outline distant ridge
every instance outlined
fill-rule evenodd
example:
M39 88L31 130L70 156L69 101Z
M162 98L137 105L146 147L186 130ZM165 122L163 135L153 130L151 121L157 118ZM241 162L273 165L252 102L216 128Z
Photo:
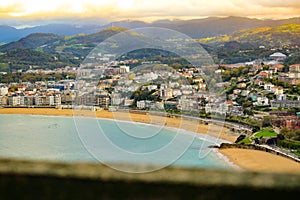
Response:
M0 51L8 51L18 49L27 49L43 51L49 53L57 53L57 49L59 46L59 49L64 48L72 47L72 45L76 45L81 44L89 47L93 47L107 38L115 34L128 30L129 29L114 26L105 28L99 32L94 33L90 34L79 34L71 36L63 36L50 33L34 33L27 36L15 42L13 42L0 46Z
M71 36L78 34L91 34L112 26L128 28L129 29L145 27L162 27L167 28L181 32L193 38L213 37L226 34L230 34L236 31L254 28L269 27L274 27L286 24L300 24L300 18L294 18L278 20L269 20L253 19L242 17L229 16L224 18L216 17L211 17L202 19L182 20L161 20L150 23L134 20L126 20L113 22L105 25L96 24L88 25L80 25L82 26L67 24L52 24L22 29L17 29L7 26L0 26L0 43L16 41L33 33L51 33L59 35Z

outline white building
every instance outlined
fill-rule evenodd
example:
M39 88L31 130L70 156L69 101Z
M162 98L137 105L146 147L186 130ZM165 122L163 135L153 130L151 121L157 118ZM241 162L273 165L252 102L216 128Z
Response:
M8 87L4 86L6 87L0 87L0 96L6 96L4 95L8 94Z
M0 106L4 106L7 105L8 101L8 97L6 96L0 96Z
M284 54L279 52L275 52L277 53L274 53L271 55L270 56L271 59L278 60L282 60L286 59L287 56Z
M150 108L151 104L151 101L147 100L140 100L142 101L137 101L137 108L140 109Z
M130 71L130 67L125 65L124 66L120 66L120 73L129 73Z
M112 93L111 98L111 105L120 105L122 103L123 99L124 98L122 98L120 93Z
M273 92L273 87L275 86L271 83L265 83L264 85L264 89L269 92Z
M8 104L11 106L24 106L24 96L12 96L8 97Z
M269 104L269 99L266 97L257 97L257 102L253 103L254 105L259 106L268 106Z

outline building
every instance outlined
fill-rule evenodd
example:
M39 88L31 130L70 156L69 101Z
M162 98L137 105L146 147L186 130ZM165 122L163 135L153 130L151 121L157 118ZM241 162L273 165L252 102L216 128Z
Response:
M0 87L0 96L4 96L8 94L8 87L4 86L5 87Z
M199 105L196 97L194 96L182 96L178 101L178 110L187 111L195 110L199 110Z
M145 109L150 108L151 104L152 101L146 100L140 100L142 101L137 101L137 108L140 109Z
M300 64L293 64L295 65L290 65L289 68L289 72L300 72Z
M64 104L71 105L74 101L76 97L76 94L72 92L68 91L64 91L61 95L61 103Z
M123 65L125 66L120 66L120 73L122 74L131 72L130 71L130 67L128 66Z
M107 95L100 95L96 97L97 105L98 105L103 108L105 109L109 109L108 108L110 104L110 97Z
M12 95L14 96L9 96L8 99L8 105L11 106L24 106L24 96L22 95L23 96L19 95Z
M27 106L33 106L35 101L35 97L33 96L26 96L25 94L24 99L24 104Z
M160 93L160 98L164 100L165 100L169 99L173 97L173 90L169 88L166 87L166 85L162 84L160 88L160 92L159 95Z
M123 101L123 99L120 93L112 93L111 96L111 105L115 105L113 106L117 105L121 105Z
M129 106L133 105L134 101L134 99L129 99L125 98L124 101L124 106Z
M262 96L258 96L256 102L252 104L254 105L259 106L269 106L269 99L266 97Z
M96 96L92 94L84 94L82 95L81 95L77 97L76 98L76 105L87 106L93 106L97 105L96 98Z
M248 85L244 82L242 82L238 84L237 87L240 88L246 88L247 86Z
M278 61L282 61L286 59L288 57L284 54L279 52L275 52L277 53L274 53L271 55L270 56L271 59Z
M6 106L8 103L8 97L6 96L0 96L0 106Z
M279 86L274 86L273 89L274 94L277 95L283 95L284 92L283 87Z
M274 100L269 103L271 103L271 107L274 108L300 108L300 101L298 100L294 101L290 100Z
M265 83L264 85L264 89L269 92L272 92L272 90L274 86L272 83Z
M47 99L48 98L44 95L36 95L34 100L34 104L37 106L44 106L49 105L49 98Z

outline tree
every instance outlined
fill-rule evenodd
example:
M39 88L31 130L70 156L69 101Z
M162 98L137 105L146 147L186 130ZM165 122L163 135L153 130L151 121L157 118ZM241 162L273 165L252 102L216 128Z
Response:
M296 140L300 141L300 129L297 129L295 132L295 140Z
M280 130L280 134L284 135L285 137L291 139L296 136L295 132L292 131L286 127L284 127L284 128Z
M285 135L286 135L291 131L286 127L285 127L280 130L280 134Z
M241 135L236 139L235 143L239 143L241 141L246 138L246 135Z
M271 126L271 124L270 117L268 116L266 116L263 118L262 127L266 127Z
M10 86L8 89L9 92L13 92L18 91L18 87L16 86Z

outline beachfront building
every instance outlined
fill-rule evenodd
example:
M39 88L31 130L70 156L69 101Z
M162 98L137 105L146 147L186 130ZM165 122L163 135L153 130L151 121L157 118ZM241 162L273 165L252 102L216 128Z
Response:
M33 106L35 102L35 97L33 96L29 96L25 95L24 98L24 105L29 106Z
M39 106L57 106L61 105L61 98L60 94L56 94L58 95L36 95L34 99L34 105ZM27 102L30 103L31 103L31 101Z
M74 92L68 91L64 91L61 95L61 104L70 105L73 103L76 97L76 93Z
M140 100L142 101L137 101L137 108L140 109L145 109L150 108L151 104L152 101L146 100Z
M2 87L0 87L0 96L4 96L8 94L8 87L4 86Z
M122 97L120 93L115 93L115 92L111 94L111 105L121 105L124 99Z
M108 108L110 104L110 97L107 95L99 95L97 96L96 97L96 101L97 103L95 104L100 105L98 106L105 109L109 109Z
M9 96L8 99L8 105L13 106L24 106L24 96L22 95L12 95L14 96Z
M198 97L193 96L189 96L183 95L178 101L178 110L186 111L190 111L193 110L198 111L199 109L199 104L197 98Z
M8 103L8 97L6 96L0 96L0 106L6 106Z

